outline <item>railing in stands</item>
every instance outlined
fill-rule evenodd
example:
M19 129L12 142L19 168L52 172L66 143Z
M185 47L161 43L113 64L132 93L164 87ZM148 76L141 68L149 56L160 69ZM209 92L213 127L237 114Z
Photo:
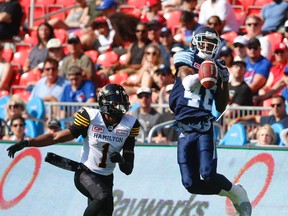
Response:
M50 120L54 118L58 119L66 124L70 124L72 121L75 113L82 107L92 107L99 108L98 103L69 103L49 102L45 102L47 114L48 119ZM231 120L241 116L248 115L268 115L271 109L271 108L267 107L245 106L239 106L235 107L228 107L223 116L218 122L214 122L219 129L220 133L218 138L221 139L226 132L228 124ZM258 125L251 122L240 122L244 124L247 133L254 130ZM153 129L153 131L150 131L150 136L146 138L150 143L152 135L155 131L170 125L169 123L165 123L160 125L156 125ZM159 105L157 104L152 104L152 107L157 108L167 108L168 104ZM142 134L139 140L144 141ZM253 134L251 139L255 139L255 134Z

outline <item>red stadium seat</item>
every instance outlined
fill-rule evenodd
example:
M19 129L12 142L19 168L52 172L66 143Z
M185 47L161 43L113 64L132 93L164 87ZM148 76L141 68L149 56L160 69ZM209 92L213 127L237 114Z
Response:
M25 89L30 85L35 85L35 84L41 77L41 72L38 70L31 70L21 75L19 81L18 85L13 85L11 88L11 89L12 94L19 93L23 93L21 92L26 91Z
M62 44L67 43L68 34L66 30L65 29L57 28L58 29L54 29L54 34L56 38L60 39L60 40Z
M127 5L131 5L134 6L139 9L140 9L144 8L142 7L146 5L146 0L128 0L127 3Z
M35 4L44 5L48 5L55 4L55 0L35 0Z
M20 2L19 0L19 4L22 6L23 11L26 15L30 13L29 12L30 0L22 0Z
M10 87L14 85L19 85L19 81L20 81L21 74L20 70L12 65L12 69L13 75L10 85Z
M23 39L23 43L31 44L32 46L36 45L38 41L37 36L37 30L35 29L31 30L30 29L28 34L27 35L26 33Z
M273 51L275 47L275 46L281 42L283 38L283 35L279 32L275 32L273 33L267 34L266 36L271 44Z
M272 2L274 1L272 0L255 0L254 5L257 6L263 6Z
M243 25L246 18L246 13L244 7L240 5L232 5L233 10L235 14L237 20L240 26Z
M226 32L228 33L224 33L221 35L221 39L222 38L229 42L233 44L234 39L239 35L235 32Z
M124 55L121 55L119 59L119 63L122 65L125 64L127 58L127 54L122 54Z
M30 50L26 49L28 50L22 50L18 52L15 52L14 55L12 62L13 63L18 64L22 67L20 68L23 68L25 62L28 57L31 50L29 49Z
M16 43L15 45L16 49L16 53L17 52L24 50L31 50L32 46L31 44L27 43Z
M118 54L113 51L108 51L104 53L103 53L98 56L97 63L98 64L104 67L105 68L110 68L113 64L117 63L119 58Z
M120 84L121 86L122 82L126 81L129 75L127 74L129 73L121 72L119 73L117 73L109 76L109 79L110 83Z
M4 96L6 96L10 95L10 92L7 90L0 90L0 98Z
M89 51L85 51L84 54L88 56L89 58L90 56L90 58L95 65L96 63L99 55L98 52L95 50L87 50Z
M122 5L119 7L119 11L123 13L131 15L136 17L139 18L141 17L141 10L135 6L131 5Z
M23 91L13 94L14 95L18 96L20 98L25 102L28 102L29 98L31 93L29 91L23 90Z
M244 8L246 12L248 10L246 9L250 6L254 5L254 1L256 0L234 0L234 5L242 5Z
M36 5L35 3L34 8L34 19L37 18L43 17L46 13L46 10L44 5ZM44 19L39 19L41 20L37 20L33 22L34 27L35 26L37 26L46 20ZM28 16L28 23L30 23L29 17L31 16ZM28 9L30 15L30 6Z
M30 71L29 71L21 75L19 82L19 85L24 86L34 85L41 77L42 74L41 73L39 70L32 70Z
M170 28L173 34L175 34L176 27L180 25L180 17L182 13L182 11L180 10L172 10L168 12L163 15L166 20L166 24L168 28Z
M4 61L11 62L12 61L14 53L13 54L13 49L11 48L3 48L2 55L2 57L6 60Z
M109 79L102 73L96 73L96 78L98 83L97 84L97 88L102 88L104 86L109 83Z
M52 5L48 5L46 11L49 13L56 13L53 15L51 15L49 19L57 18L64 21L66 18L66 12L62 11L64 12L58 12L58 13L56 12L65 8L63 5L59 5L51 4Z
M249 6L247 9L247 16L252 15L260 16L261 14L262 6Z
M57 5L62 5L67 8L67 7L72 6L74 5L74 1L68 0L56 0L55 3Z

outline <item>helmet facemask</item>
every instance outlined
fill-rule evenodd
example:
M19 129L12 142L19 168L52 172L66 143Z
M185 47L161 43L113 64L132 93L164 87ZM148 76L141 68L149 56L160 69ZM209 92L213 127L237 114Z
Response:
M219 48L220 42L219 38L215 34L208 32L204 32L206 33L199 33L195 35L192 41L192 45L196 46L196 47L198 51L197 55L202 58L206 59L210 59L214 58L215 54L217 53Z

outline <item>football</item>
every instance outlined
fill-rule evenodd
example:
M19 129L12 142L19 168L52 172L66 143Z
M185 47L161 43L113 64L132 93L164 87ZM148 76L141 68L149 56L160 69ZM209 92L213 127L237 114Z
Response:
M210 60L206 60L202 62L198 71L198 74L201 85L205 87L206 89L210 89L214 87L214 85L216 85L218 77L218 73L217 68L214 62Z

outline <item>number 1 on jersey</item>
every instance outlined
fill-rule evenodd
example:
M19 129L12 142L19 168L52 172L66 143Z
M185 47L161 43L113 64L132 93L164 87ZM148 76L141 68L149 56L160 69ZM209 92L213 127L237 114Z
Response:
M107 143L103 145L102 148L102 157L101 162L97 165L102 168L106 168L107 162L108 152L110 145L111 144Z

